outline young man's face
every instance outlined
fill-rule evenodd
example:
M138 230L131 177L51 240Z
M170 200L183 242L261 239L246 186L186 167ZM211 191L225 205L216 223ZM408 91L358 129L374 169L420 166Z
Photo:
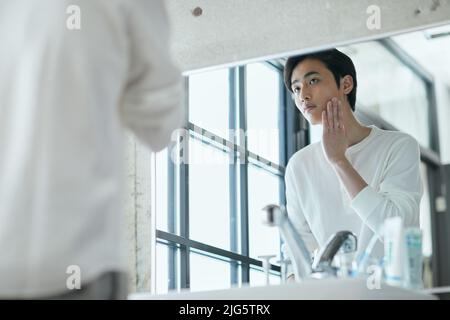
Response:
M308 58L299 63L292 72L291 81L291 87L294 93L296 106L310 123L314 125L322 123L322 111L326 109L327 104L334 96L344 103L346 100L342 84L339 90L334 77L331 71L319 60Z

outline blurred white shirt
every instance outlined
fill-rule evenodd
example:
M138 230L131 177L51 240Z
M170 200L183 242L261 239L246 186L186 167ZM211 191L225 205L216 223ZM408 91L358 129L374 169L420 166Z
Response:
M122 209L124 156L122 125L130 128L155 151L164 148L170 140L171 132L182 124L180 72L172 65L168 52L168 24L162 1L156 0L1 0L0 5L0 184L0 296L35 296L57 294L66 288L68 266L75 265L80 267L82 284L91 281L105 271L126 271L127 267L124 239L124 214ZM72 16L65 11L71 5L77 5L81 10L81 30L67 29L67 20Z

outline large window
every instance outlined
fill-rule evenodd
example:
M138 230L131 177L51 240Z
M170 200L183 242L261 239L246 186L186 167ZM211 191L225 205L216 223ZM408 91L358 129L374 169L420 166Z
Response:
M156 275L157 282L156 289L159 294L174 289L189 288L193 291L220 289L243 284L264 285L266 280L262 264L262 255L274 255L270 268L270 283L280 283L280 269L279 265L281 240L277 229L262 225L262 208L268 204L283 204L284 194L285 140L284 111L285 91L282 84L282 67L273 63L256 63L242 67L218 70L191 75L185 79L188 90L187 104L189 115L185 130L179 132L178 142L156 155L156 183L158 191L156 197L157 256Z
M347 46L339 49L350 56L356 67L358 84L356 108L369 115L373 114L382 118L394 127L415 137L423 147L431 148L429 117L431 104L429 97L429 83L392 52L386 44L375 41ZM318 142L321 138L322 130L321 126L311 127L311 142Z
M429 107L429 102L427 90L427 83L407 65L391 52L381 42L367 42L346 47L345 49L354 62L357 71L358 79L357 99L358 103L358 108L378 115L400 130L410 134L417 139L422 146L430 148Z

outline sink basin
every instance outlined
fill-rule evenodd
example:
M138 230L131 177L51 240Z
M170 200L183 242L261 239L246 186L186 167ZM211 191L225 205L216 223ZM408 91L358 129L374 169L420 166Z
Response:
M285 284L255 287L244 287L219 290L196 292L183 291L178 293L177 292L160 295L156 295L148 293L138 293L129 295L129 299L138 300L304 300L315 300L319 299L332 300L378 300L383 299L406 300L435 300L439 298L431 294L420 291L416 291L392 286L382 283L379 289L369 289L364 278L346 278L342 279L332 278L319 280L309 279L301 283L289 283Z

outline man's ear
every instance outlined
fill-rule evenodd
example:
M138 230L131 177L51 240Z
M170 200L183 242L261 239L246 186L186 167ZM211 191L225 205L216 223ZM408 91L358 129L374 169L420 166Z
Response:
M352 76L348 75L345 75L341 80L341 84L343 88L344 92L344 94L348 95L352 91L354 86L353 81L353 80Z

